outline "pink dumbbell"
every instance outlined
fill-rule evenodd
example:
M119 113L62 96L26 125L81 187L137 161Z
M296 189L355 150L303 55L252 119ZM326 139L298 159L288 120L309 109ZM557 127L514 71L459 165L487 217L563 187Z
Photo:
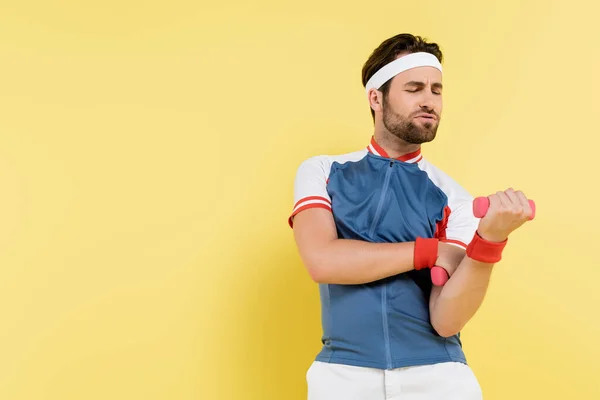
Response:
M473 202L473 213L476 218L483 218L486 214L489 207L489 199L486 197L477 197ZM431 274L432 283L437 286L442 286L448 281L449 277L447 272L444 268L437 266L432 267L430 272ZM529 200L529 203L532 210L532 214L529 220L534 219L536 210L535 203L533 200Z
M432 282L435 286L442 286L448 281L449 277L449 276L447 272L444 268L437 266L435 266L430 269L431 278Z
M483 218L487 212L489 205L489 201L488 197L477 197L473 202L473 213L476 218ZM535 203L533 200L529 200L529 204L532 210L532 214L529 220L535 219L534 218L536 210Z

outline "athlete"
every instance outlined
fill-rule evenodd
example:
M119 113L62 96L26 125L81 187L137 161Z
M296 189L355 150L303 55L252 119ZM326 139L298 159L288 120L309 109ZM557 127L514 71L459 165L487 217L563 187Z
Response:
M399 34L384 41L375 49L363 66L362 77L374 124L374 131L365 147L349 154L315 156L303 161L298 168L294 184L294 207L287 223L292 227L300 256L311 278L319 284L322 326L322 347L307 372L308 400L458 399L463 400L482 399L482 389L463 353L460 332L477 311L483 301L494 266L500 261L510 233L524 224L533 213L525 193L511 188L489 195L489 209L482 219L473 215L473 197L453 179L424 158L421 145L434 140L442 113L442 53L437 45L412 34ZM432 285L431 268L437 265L444 268L450 277L443 286Z

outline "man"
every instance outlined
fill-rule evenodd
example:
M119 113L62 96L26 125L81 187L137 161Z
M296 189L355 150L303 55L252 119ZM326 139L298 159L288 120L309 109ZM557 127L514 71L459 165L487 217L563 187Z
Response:
M323 346L307 373L309 400L458 399L482 399L482 392L462 350L460 332L482 303L494 265L499 262L509 234L526 222L533 212L523 192L510 189L490 195L488 213L480 220L473 215L473 198L457 183L423 157L421 144L434 140L442 112L442 53L437 45L409 34L401 34L383 41L364 64L362 77L374 122L374 132L367 147L348 154L312 157L300 164L294 184L294 207L289 219L301 258L313 280L319 284L322 308ZM434 264L443 267L451 277L443 286L432 286L430 272Z

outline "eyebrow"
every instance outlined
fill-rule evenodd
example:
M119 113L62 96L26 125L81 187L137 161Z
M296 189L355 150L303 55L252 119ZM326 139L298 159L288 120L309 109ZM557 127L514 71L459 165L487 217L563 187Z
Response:
M423 87L426 85L422 82L418 81L410 81L406 83L405 86L410 86ZM432 85L433 88L443 89L443 87L442 83L438 82L434 83Z

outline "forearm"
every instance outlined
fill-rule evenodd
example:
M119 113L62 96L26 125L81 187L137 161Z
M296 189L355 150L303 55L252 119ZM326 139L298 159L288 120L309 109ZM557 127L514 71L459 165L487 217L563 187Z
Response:
M363 241L347 239L334 239L325 244L320 249L302 257L314 281L321 283L344 284L358 284L367 283L409 271L414 269L414 242L396 243L372 243Z
M453 274L443 287L434 287L432 291L431 324L441 336L451 336L459 332L474 315L481 305L488 288L494 264L479 262L465 256Z

